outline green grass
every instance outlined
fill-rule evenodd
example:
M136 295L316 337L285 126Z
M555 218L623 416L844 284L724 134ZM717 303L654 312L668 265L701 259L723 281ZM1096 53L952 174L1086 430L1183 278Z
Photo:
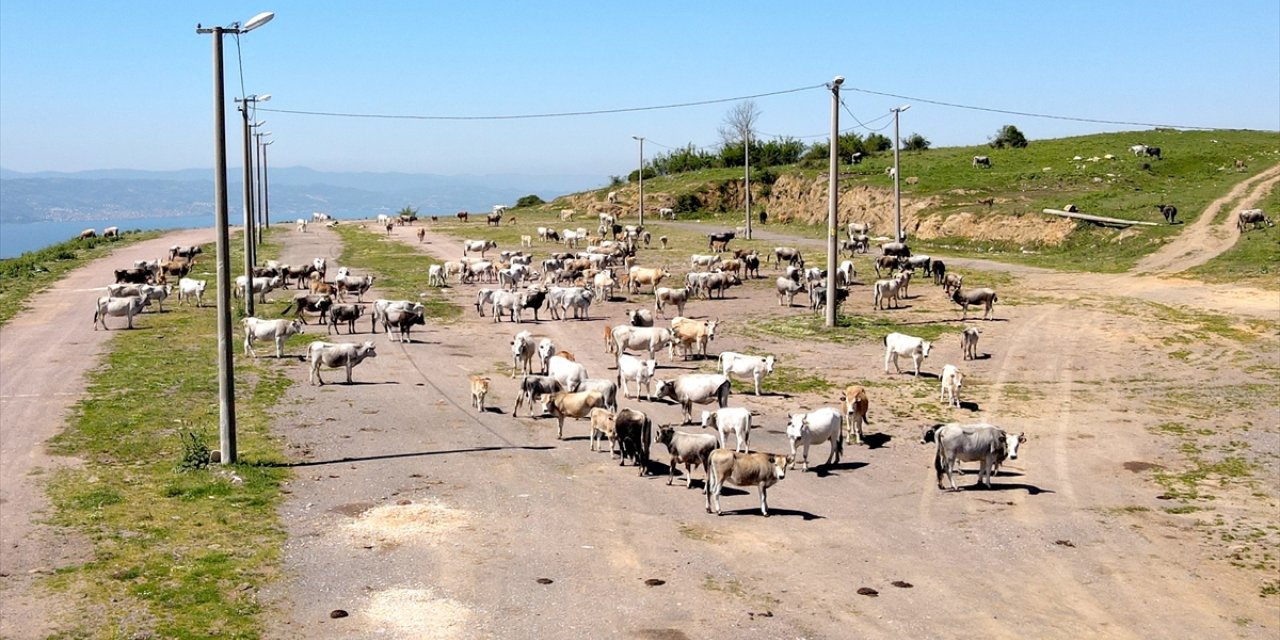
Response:
M0 260L0 325L4 324L27 308L31 297L47 288L69 272L91 261L109 254L117 247L157 237L162 233L157 231L142 232L127 232L122 236L111 238L73 239L34 251L24 253L15 258Z
M278 518L281 482L287 477L279 444L269 435L270 411L291 384L287 372L297 361L255 360L236 357L235 369L238 464L181 471L184 446L179 433L188 429L213 448L218 448L217 349L215 309L173 306L164 314L146 314L136 321L139 330L113 332L103 364L90 374L85 398L78 404L66 430L50 443L54 452L83 459L83 465L58 471L48 478L47 490L53 506L50 522L78 531L92 543L92 558L60 570L46 582L73 607L64 620L66 637L260 638L264 611L255 594L277 575L284 533ZM212 261L197 265L196 277L212 277ZM272 256L275 248L267 243L260 252Z
M854 343L880 340L890 333L897 332L919 337L929 341L934 341L945 335L961 332L961 323L935 322L903 323L891 318L877 316L839 315L835 327L827 328L823 316L812 314L800 314L788 316L778 316L748 321L743 329L745 334L755 333L788 339L806 341L818 340L839 343Z
M1189 273L1195 277L1210 282L1245 284L1273 292L1280 291L1280 226L1257 229L1246 229L1233 247L1203 265L1191 269ZM1278 218L1277 212L1280 208L1280 190L1274 189L1253 207L1261 209L1274 219ZM1233 217L1240 207L1224 207L1224 211Z
M343 241L344 248L338 260L340 265L358 265L361 271L370 271L378 275L375 286L385 291L389 299L405 299L423 302L427 316L437 321L447 321L458 318L461 314L461 309L448 301L440 292L427 286L427 273L430 265L441 263L437 259L419 252L413 247L374 231L363 229L356 225L339 225L334 228ZM406 227L400 227L398 233L409 233Z

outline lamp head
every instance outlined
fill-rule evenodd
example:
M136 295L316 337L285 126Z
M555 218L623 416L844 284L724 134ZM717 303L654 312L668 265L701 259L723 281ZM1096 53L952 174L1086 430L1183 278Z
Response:
M270 21L274 18L274 12L263 12L254 16L244 23L239 29L239 33L246 33L263 25Z
M837 76L832 80L832 84L835 88L841 86L844 81L844 76Z

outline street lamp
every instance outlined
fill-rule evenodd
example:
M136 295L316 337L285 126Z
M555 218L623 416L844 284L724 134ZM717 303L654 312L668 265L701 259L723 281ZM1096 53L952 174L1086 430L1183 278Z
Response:
M836 292L835 279L836 273L838 210L838 183L839 89L845 79L841 76L836 76L828 86L832 93L831 120L829 158L828 233L826 309L825 327L836 327Z
M251 129L264 123L250 123L249 113L251 104L270 100L270 94L248 96L242 99L238 98L234 101L240 104L243 124L243 183L245 263L246 289L245 296L245 313L249 316L254 316L254 301L252 293L253 269L256 259L256 236L254 220L253 183L253 151Z
M643 178L644 156L644 142L645 138L641 136L632 136L632 138L639 141L640 145L639 184L639 211L638 226L644 226L644 203Z
M256 144L257 160L255 167L257 176L255 194L255 212L257 216L257 244L261 245L265 236L264 230L268 227L268 219L265 214L265 204L263 192L263 183L265 176L265 168L263 164L264 143L262 138L272 133L259 131L254 134ZM256 125L263 125L266 121L259 121ZM269 140L264 144L271 144Z
M263 227L268 227L270 219L269 214L269 191L267 167L267 151L266 147L273 143L273 139L260 143L260 153L261 159L260 164L262 175L260 183L262 194L262 209Z
M894 146L894 184L895 202L896 242L904 242L901 214L900 185L899 150L900 146L899 119L900 113L909 109L911 105L908 104L891 110L894 115L894 125L895 129Z
M229 260L229 236L227 214L225 115L225 103L223 61L223 34L244 34L270 21L275 14L264 11L243 24L235 23L227 27L195 28L198 34L212 34L213 82L213 116L216 258L219 394L219 434L220 440L219 461L223 464L235 463L236 457L236 432L235 423L233 351L230 298L231 283Z

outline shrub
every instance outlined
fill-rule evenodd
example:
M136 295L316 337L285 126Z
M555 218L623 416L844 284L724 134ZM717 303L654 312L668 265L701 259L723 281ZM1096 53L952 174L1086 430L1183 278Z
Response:
M609 188L615 188L624 186L626 182L621 176L615 175L611 175L609 178Z
M893 142L887 137L878 133L874 133L867 136L863 143L866 152L876 153L881 152L888 151L893 149Z
M545 204L544 200L534 194L530 194L518 199L516 203L516 208L527 207L531 207Z
M673 209L676 213L686 213L696 211L702 207L702 203L699 197L694 193L685 193L677 196Z
M929 149L931 145L930 141L922 135L914 132L903 141L903 150L910 151L924 151Z
M997 133L989 143L992 148L1000 149L1003 148L1024 148L1028 145L1028 141L1021 131L1014 125L1004 125Z

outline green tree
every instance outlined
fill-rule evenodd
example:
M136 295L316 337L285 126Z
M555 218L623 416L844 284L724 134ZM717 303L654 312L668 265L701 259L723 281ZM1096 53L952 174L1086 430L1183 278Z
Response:
M910 151L924 151L930 149L931 142L921 134L913 132L903 142L903 150Z
M516 205L517 208L538 206L539 205L544 204L544 200L534 194L530 194L518 199Z
M865 148L865 152L874 153L888 151L893 149L893 142L887 137L877 133L872 133L867 136L863 143Z
M1014 125L1004 125L997 133L989 143L991 147L999 149L1002 148L1024 148L1028 145L1028 141L1021 131Z

